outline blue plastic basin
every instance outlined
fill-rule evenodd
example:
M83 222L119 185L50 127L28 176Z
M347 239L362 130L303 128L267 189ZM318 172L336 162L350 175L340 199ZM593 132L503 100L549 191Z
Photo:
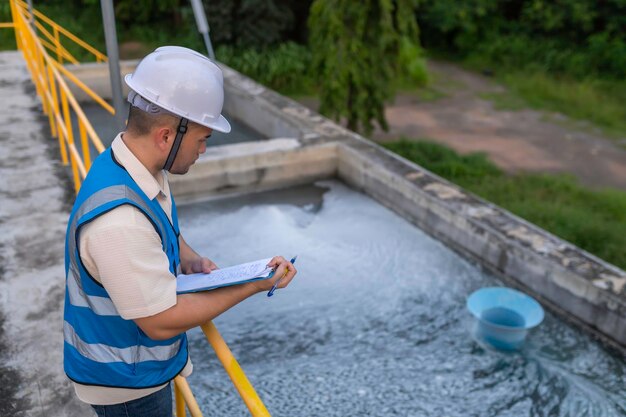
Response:
M475 328L475 335L477 339L497 349L510 351L519 349L523 346L528 330L540 324L544 317L544 311L540 304L531 297L514 289L502 287L490 287L477 290L467 298L467 307L477 320L477 324Z

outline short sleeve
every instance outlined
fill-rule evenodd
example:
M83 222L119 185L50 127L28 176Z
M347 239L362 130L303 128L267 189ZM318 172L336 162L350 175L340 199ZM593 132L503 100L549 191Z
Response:
M136 207L129 205L123 205L95 219L81 229L79 246L81 260L89 272L107 291L122 318L127 319L135 319L155 315L176 305L176 279L169 269L169 260L163 250L160 237L146 216Z

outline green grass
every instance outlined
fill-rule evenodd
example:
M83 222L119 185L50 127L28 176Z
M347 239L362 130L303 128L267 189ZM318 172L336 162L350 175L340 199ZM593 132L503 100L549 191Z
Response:
M626 82L622 81L602 80L595 79L577 80L558 77L537 71L535 72L507 72L497 75L497 79L507 86L509 91L505 93L485 93L480 97L493 101L497 109L512 110L519 110L527 107L542 110L561 113L573 119L587 121L601 130L603 134L614 139L626 139Z
M398 87L394 90L399 93L402 92L406 93L406 92L410 93L418 98L422 102L433 102L443 98L447 97L448 95L439 89L434 87L430 85L422 86L408 88Z
M517 95L513 94L509 92L497 92L492 93L480 93L479 97L492 102L496 110L504 110L517 111L525 109L529 107L528 103L522 98Z
M582 80L560 79L539 72L529 75L514 73L508 74L503 77L503 81L512 91L526 100L531 107L560 112L575 119L587 120L601 128L609 135L626 137L626 82L594 80Z
M611 189L595 190L580 185L574 177L563 175L544 175L528 174L508 175L491 163L484 154L459 155L449 148L432 142L401 139L401 140L384 144L383 146L449 180L572 243L621 268L626 270L626 192Z

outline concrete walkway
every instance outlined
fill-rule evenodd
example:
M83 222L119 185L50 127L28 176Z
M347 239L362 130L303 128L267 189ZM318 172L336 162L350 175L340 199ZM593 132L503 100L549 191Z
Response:
M0 416L86 416L95 415L89 407L79 402L62 370L62 307L64 292L64 235L73 194L65 168L60 166L57 141L50 137L47 120L44 116L21 54L16 52L0 52L0 313Z

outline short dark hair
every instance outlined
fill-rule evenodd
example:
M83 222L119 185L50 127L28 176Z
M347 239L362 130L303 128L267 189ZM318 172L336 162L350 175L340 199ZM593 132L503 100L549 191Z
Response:
M176 116L169 114L150 114L134 106L130 106L130 108L126 130L131 134L139 136L149 134L152 129L156 126L162 125L166 125L176 129L179 118Z

